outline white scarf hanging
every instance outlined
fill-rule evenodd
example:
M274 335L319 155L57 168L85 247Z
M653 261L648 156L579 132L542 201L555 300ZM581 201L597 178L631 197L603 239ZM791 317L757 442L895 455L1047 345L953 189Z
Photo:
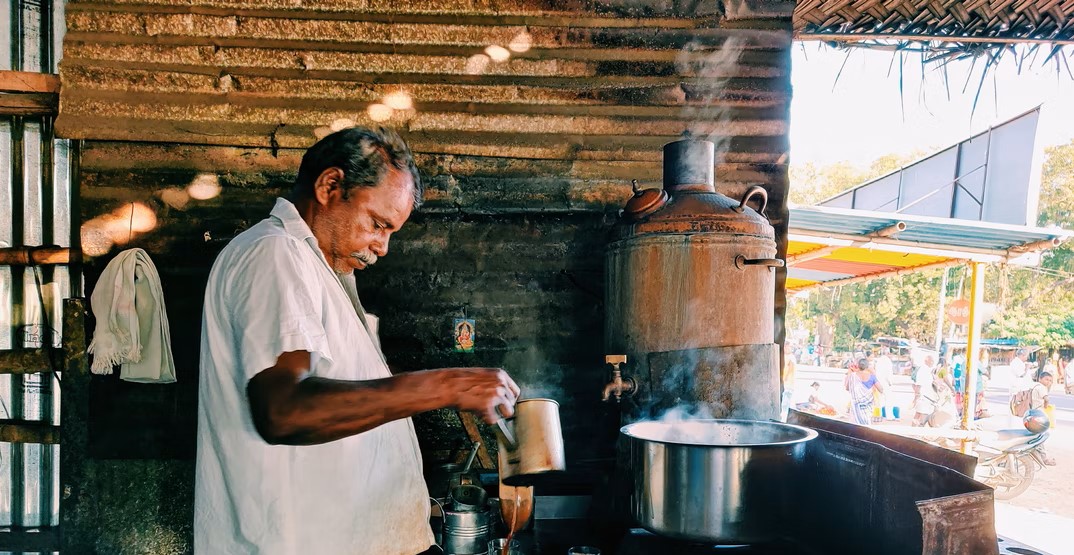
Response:
M170 383L176 381L174 363L170 343L169 325L159 277L156 268L146 252L141 249L130 249L120 253L107 265L91 295L91 306L97 323L88 352L93 355L91 371L97 374L112 374L114 365L121 365L121 378L128 381L147 383Z

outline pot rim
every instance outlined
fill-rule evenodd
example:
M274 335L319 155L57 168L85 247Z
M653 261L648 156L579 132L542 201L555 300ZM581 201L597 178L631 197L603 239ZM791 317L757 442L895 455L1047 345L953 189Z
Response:
M635 422L621 427L620 433L629 438L640 441L670 445L679 445L700 448L717 448L721 449L734 448L748 448L781 447L794 445L810 441L819 436L817 431L803 426L775 421L736 419L691 419L674 422L662 422L658 420L647 420ZM707 444L645 438L634 434L629 429L641 424L664 424L671 425L678 422L696 422L730 424L746 424L755 425L760 424L770 427L792 429L801 433L801 437L785 441L758 443L717 443Z

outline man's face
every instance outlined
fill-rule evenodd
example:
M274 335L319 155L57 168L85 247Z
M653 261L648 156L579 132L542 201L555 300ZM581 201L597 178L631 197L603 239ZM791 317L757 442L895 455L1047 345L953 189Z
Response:
M346 199L338 184L318 194L319 213L311 226L320 247L333 270L342 274L367 268L387 254L390 236L401 228L413 210L413 180L408 172L393 170L375 187L356 187L350 190Z

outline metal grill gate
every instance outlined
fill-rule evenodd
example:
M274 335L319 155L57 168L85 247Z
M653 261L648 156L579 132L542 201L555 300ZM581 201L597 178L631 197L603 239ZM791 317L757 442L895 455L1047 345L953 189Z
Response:
M53 137L53 121L58 103L57 67L64 26L62 0L0 0L0 37L10 37L0 45L0 553L58 553L59 492L59 441L60 407L59 382L64 359L61 350L63 299L82 292L78 268L71 268L70 246L77 245L76 211L72 174L73 145Z

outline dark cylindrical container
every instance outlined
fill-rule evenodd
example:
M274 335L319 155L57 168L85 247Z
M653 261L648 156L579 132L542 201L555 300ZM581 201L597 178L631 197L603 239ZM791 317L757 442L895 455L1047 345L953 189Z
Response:
M663 184L665 190L670 190L680 186L701 185L712 189L714 184L715 148L713 142L696 140L682 140L666 144L663 149Z

